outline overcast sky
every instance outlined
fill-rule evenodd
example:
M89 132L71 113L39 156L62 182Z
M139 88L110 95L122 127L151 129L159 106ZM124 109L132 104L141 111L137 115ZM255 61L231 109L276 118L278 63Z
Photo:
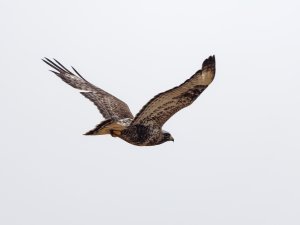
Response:
M71 225L94 224L117 225L121 224L136 225L200 225L249 225L300 225L300 146L299 142L300 112L300 56L300 1L209 1L139 1L135 0L119 1L33 1L1 0L0 7L1 118L0 165L0 225ZM154 95L180 84L201 68L202 61L211 54L216 54L217 70L215 80L191 106L181 111L165 124L164 129L170 132L176 141L153 147L136 147L116 138L105 136L88 137L82 135L103 119L93 104L48 71L49 67L40 60L44 57L56 58L67 66L73 66L89 81L127 102L134 114Z

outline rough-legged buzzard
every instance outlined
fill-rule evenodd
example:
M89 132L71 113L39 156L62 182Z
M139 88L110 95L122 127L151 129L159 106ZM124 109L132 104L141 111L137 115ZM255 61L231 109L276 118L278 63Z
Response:
M80 93L93 102L105 119L105 120L98 125L92 130L86 133L86 135L99 135L110 134L114 137L118 137L131 144L141 146L151 146L161 144L167 141L175 141L169 132L161 130L164 123L177 112L193 103L198 97L208 86L213 81L215 74L215 57L211 56L202 63L202 69L198 71L190 78L180 85L167 91L160 93L153 98L142 108L138 114L134 117L126 103L84 79L72 66L73 73L56 60L52 61L47 58L42 60L54 69L51 71L71 86L80 90Z

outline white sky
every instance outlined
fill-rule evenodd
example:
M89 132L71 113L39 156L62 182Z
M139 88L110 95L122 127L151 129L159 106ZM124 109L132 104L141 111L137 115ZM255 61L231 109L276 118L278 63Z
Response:
M0 165L0 224L11 225L66 225L96 224L165 225L195 225L202 224L255 225L300 224L300 146L299 142L300 112L300 71L299 67L300 37L300 1L219 1L139 1L135 0L119 1L9 1L1 0L0 7L1 118ZM175 143L169 142L159 146L142 148L133 146L108 136L88 137L81 135L95 126L102 118L94 105L48 71L48 67L41 62L42 57L56 58L67 66L74 65L88 80L125 101L135 114L154 95L180 84L201 67L202 61L212 54L216 55L217 71L215 80L193 105L175 115L164 127L175 139Z

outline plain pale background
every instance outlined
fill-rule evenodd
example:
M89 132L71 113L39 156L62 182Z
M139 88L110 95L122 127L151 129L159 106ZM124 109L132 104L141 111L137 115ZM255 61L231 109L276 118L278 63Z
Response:
M300 1L176 1L66 1L15 1L1 0L0 7L1 118L0 167L0 225L67 225L96 224L115 225L119 224L142 225L156 224L189 225L207 224L252 225L300 224L300 146L299 142L300 86L299 54L300 50ZM164 129L172 133L176 143L169 142L155 147L136 147L108 136L88 137L81 135L103 119L90 102L48 71L49 67L41 61L42 57L56 58L67 66L72 65L90 81L126 101L135 114L154 95L180 84L201 68L202 61L212 54L216 55L217 71L215 80L193 105L177 114L165 124Z

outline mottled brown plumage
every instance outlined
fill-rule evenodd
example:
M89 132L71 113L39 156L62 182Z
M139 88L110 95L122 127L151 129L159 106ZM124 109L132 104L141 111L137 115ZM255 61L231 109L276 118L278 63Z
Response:
M86 133L86 135L97 135L110 134L114 137L118 137L132 144L142 146L148 146L157 145L169 141L174 141L170 133L163 131L162 127L167 120L180 110L192 104L214 79L215 73L215 57L211 56L203 62L202 69L198 71L181 85L159 94L150 100L140 111L134 118L127 104L110 94L87 81L72 67L75 73L71 72L56 60L52 61L47 58L42 60L56 71L50 70L67 83L73 87L81 90L81 94L93 102L106 120L102 122L92 130Z
M72 67L75 73L75 74L64 67L61 63L54 59L55 63L47 58L43 59L43 61L57 71L51 71L71 86L82 91L81 94L90 100L96 105L98 109L105 119L116 118L116 119L129 118L134 118L127 104L120 100L114 96L97 87L86 80Z

